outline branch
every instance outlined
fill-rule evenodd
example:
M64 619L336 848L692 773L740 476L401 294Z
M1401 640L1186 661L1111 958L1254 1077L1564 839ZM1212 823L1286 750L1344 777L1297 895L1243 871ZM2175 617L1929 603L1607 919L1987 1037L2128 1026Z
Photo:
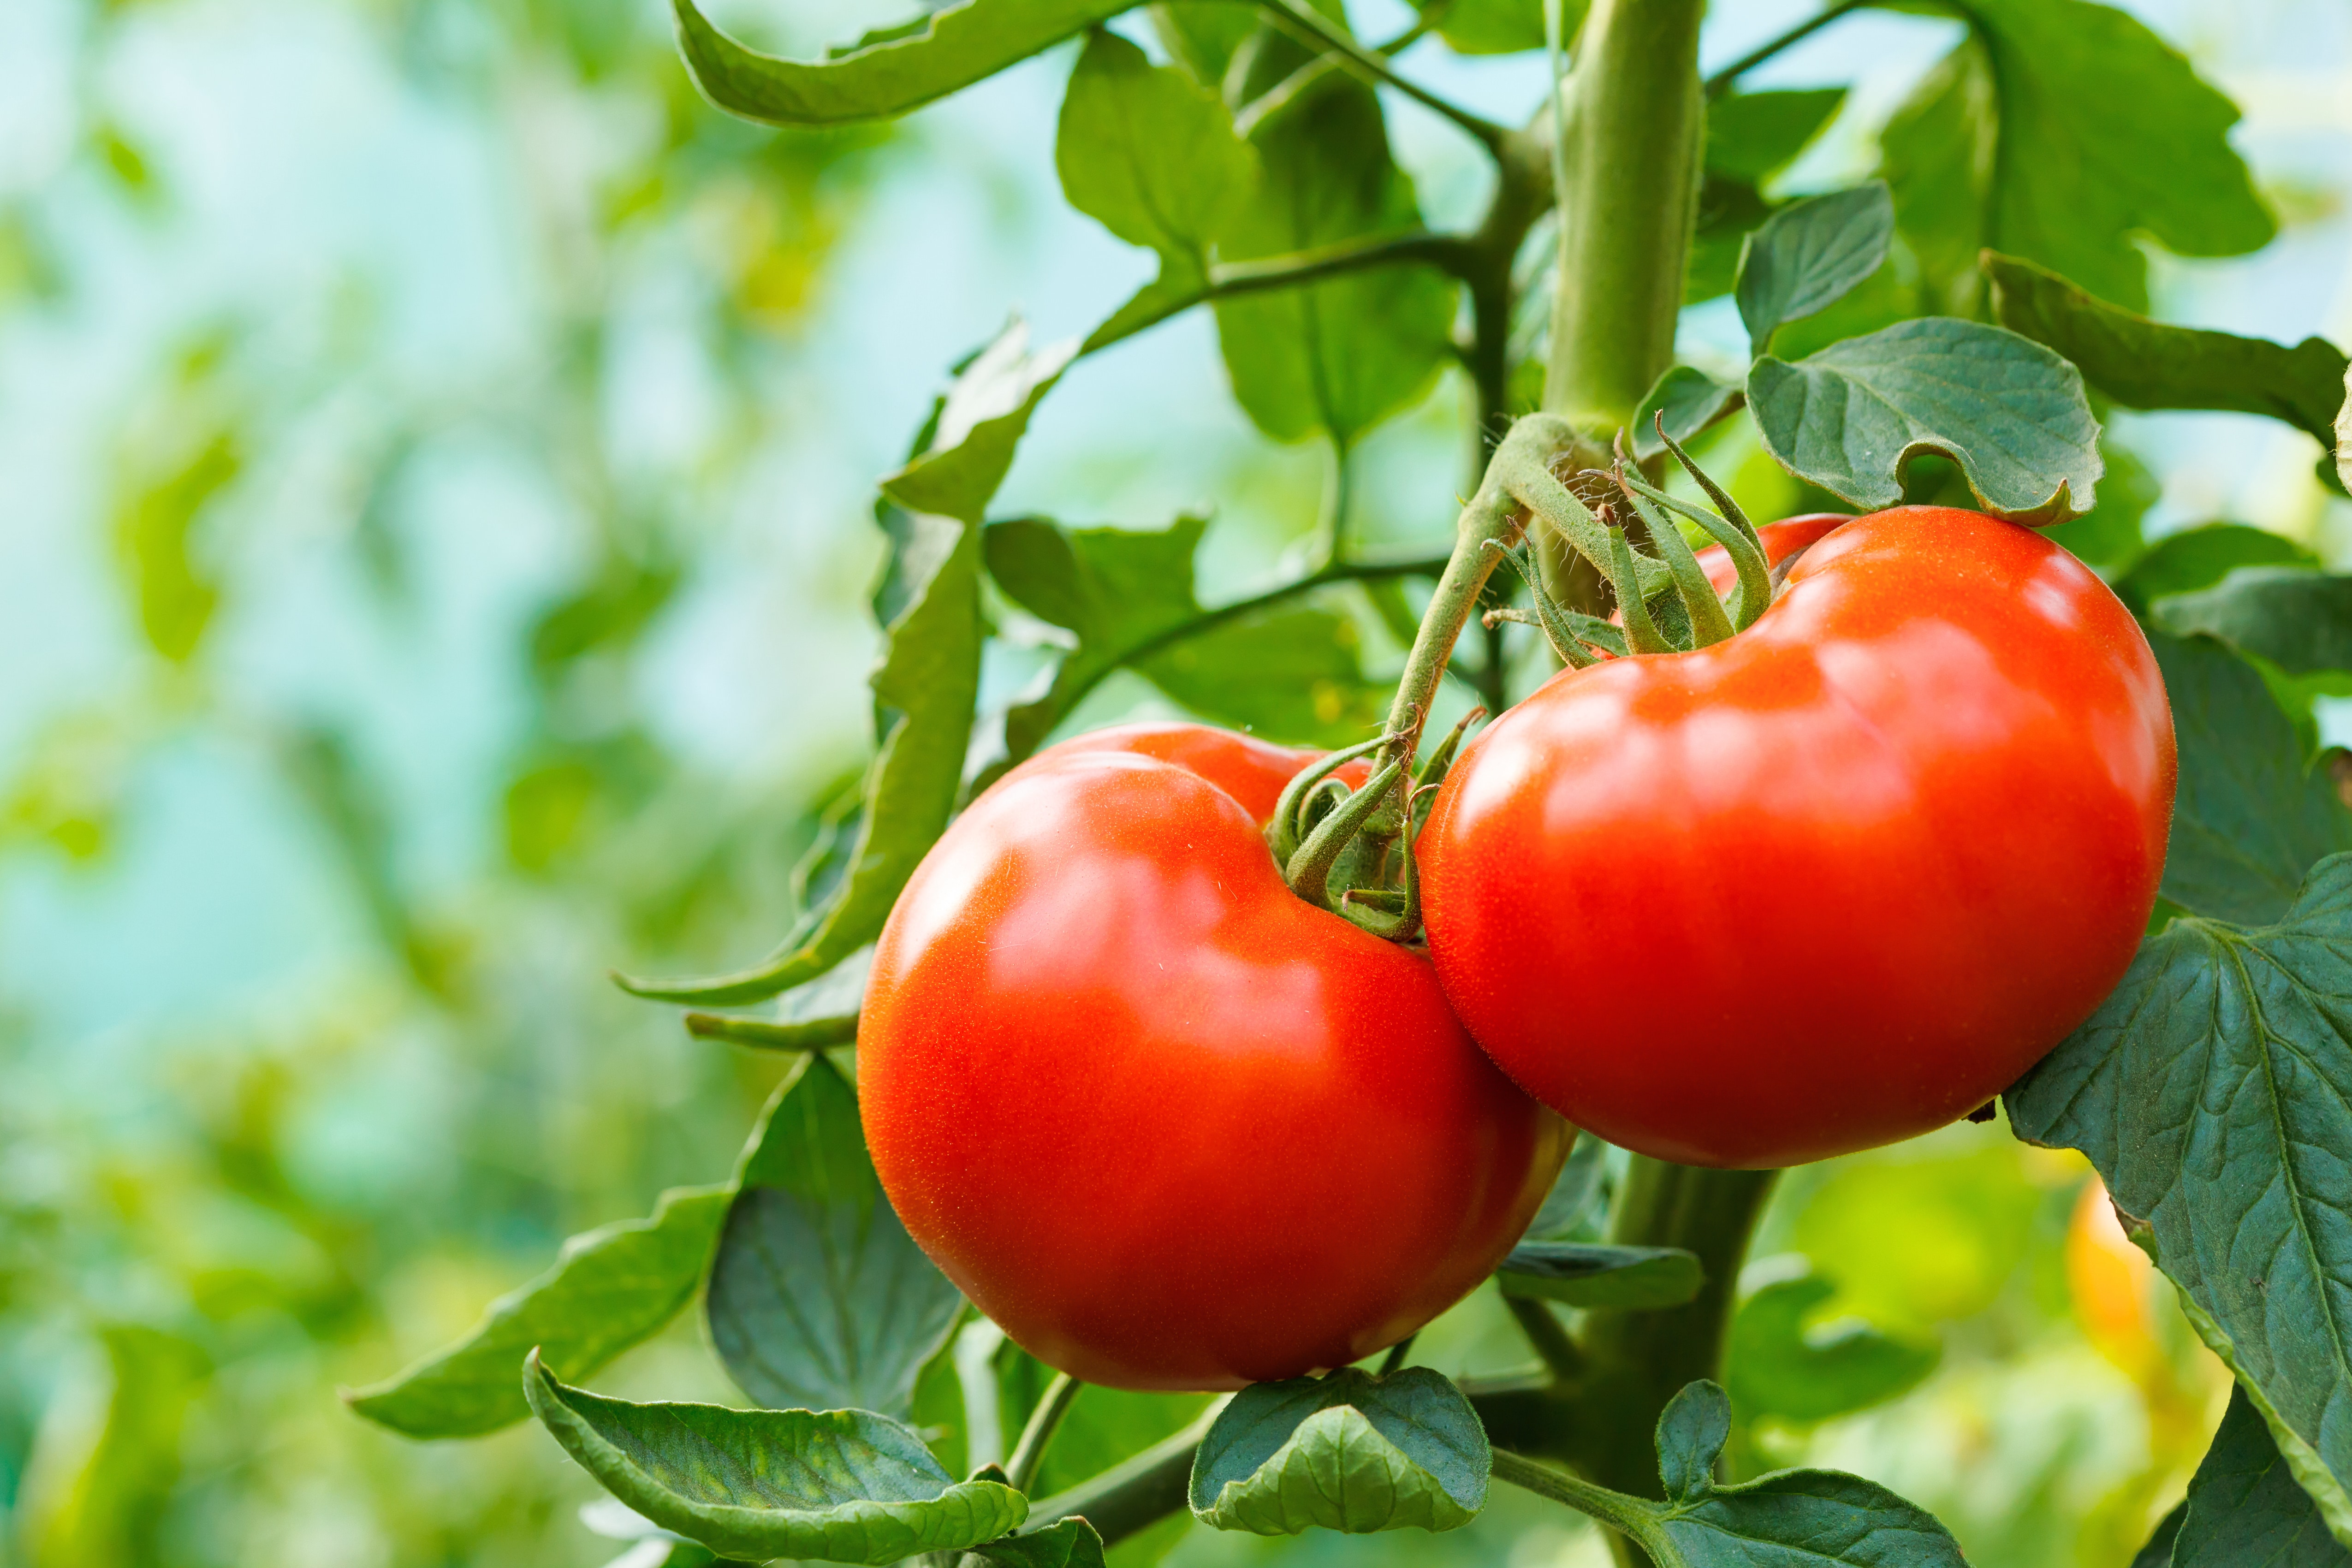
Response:
M1306 41L1334 52L1360 77L1372 83L1388 85L1459 127L1499 159L1509 132L1504 127L1454 104L1399 75L1385 58L1362 45L1301 0L1258 0L1278 25Z
M1210 267L1207 281L1194 290L1167 293L1129 317L1125 309L1087 339L1080 353L1087 356L1138 334L1192 307L1219 299L1304 285L1358 271L1395 265L1428 264L1459 276L1473 265L1471 242L1465 237L1418 230L1407 233L1358 237L1307 250ZM1156 282L1129 301L1129 309L1159 286Z
M1762 44L1708 78L1703 87L1709 101L1725 94L1741 76L1807 37L1832 21L1874 1L1871 0L1837 0L1825 10Z
M1234 117L1234 132L1246 140L1259 124L1291 103L1314 84L1340 64L1337 57L1328 53L1320 53L1238 110ZM1372 53L1383 58L1391 58L1431 31L1431 24L1424 16L1385 42L1372 46Z
M1112 1544L1188 1506L1188 1487L1195 1451L1223 1403L1220 1401L1190 1426L1108 1471L1033 1505L1021 1533L1034 1533L1066 1517L1083 1516L1093 1525L1107 1544Z

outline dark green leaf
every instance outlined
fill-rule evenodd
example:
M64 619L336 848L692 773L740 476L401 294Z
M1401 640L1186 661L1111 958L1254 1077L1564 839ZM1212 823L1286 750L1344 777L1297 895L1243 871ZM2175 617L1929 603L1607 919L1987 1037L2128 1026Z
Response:
M2051 351L2011 331L1949 318L1926 318L1835 344L1793 364L1766 356L1750 370L1747 395L1766 447L1784 467L1862 508L1881 508L1898 503L1912 460L1924 452L1956 460L1985 510L2030 524L2060 521L2089 510L2102 469L2097 432L2078 372Z
M2220 646L2204 638L2176 639L2158 634L2149 637L2163 673L2173 713L2179 760L2179 778L2161 894L2166 900L2197 913L2253 925L2276 919L2286 910L2311 867L2324 857L2352 847L2352 820L2324 772L2310 765L2291 723L2254 669Z
M1967 1568L1958 1545L1935 1517L1879 1485L1845 1473L1794 1469L1702 1493L1696 1501L1667 1509L1660 1528L1689 1568Z
M826 1409L862 1408L904 1417L910 1408L918 1373L947 1340L961 1312L961 1296L908 1236L883 1193L865 1147L855 1093L829 1060L813 1055L779 1088L755 1133L712 1268L706 1305L713 1342L739 1386L763 1406Z
M1576 1306L1644 1309L1677 1306L1696 1297L1703 1282L1703 1271L1696 1255L1680 1248L1591 1245L1542 1241L1520 1243L1496 1268L1496 1280L1506 1294L1543 1298Z
M1104 1568L1104 1542L1093 1525L1081 1518L1063 1519L1037 1532L1007 1536L975 1548L977 1554L998 1568Z
M2007 1094L2012 1127L2027 1142L2078 1148L2093 1161L2118 1209L2180 1291L2191 1321L2255 1396L2294 1476L2317 1499L2340 1540L2352 1523L2344 1485L2352 1469L2352 1377L2347 1371L2352 1318L2345 1287L2352 1270L2352 854L2336 854L2315 866L2280 923L2252 929L2199 918L2179 918L2145 942L2125 980L2095 1013Z
M2265 530L2224 522L2187 530L2162 538L2115 584L2119 595L2142 610L2158 600L2210 587L2241 567L2274 565L2316 567L2317 562L2307 550L2292 541Z
M2157 1525L2149 1539L2135 1555L2129 1568L2171 1568L2174 1544L2187 1511L2186 1500L2174 1507Z
M1423 16L1433 20L1441 37L1457 53L1477 56L1518 52L1544 48L1546 42L1543 0L1436 0L1423 8ZM1587 10L1587 0L1562 0L1563 36L1572 39Z
M1734 290L1741 318L1750 335L1752 352L1760 355L1769 350L1774 331L1784 323L1815 314L1839 300L1877 271L1886 259L1894 228L1893 206L1885 183L1874 181L1861 186L1790 204L1776 213L1746 240Z
M1978 251L1990 247L2048 266L2101 297L2137 310L2146 306L2145 259L2134 239L2144 234L2179 256L2237 255L2261 247L2276 229L2227 136L2240 114L2225 96L2202 81L2179 54L2126 12L2086 0L1948 0L1973 24L1970 37L1925 82L1882 137L1901 226L1932 278L1973 296Z
M2312 434L2324 446L2333 446L2333 422L2343 401L2347 355L2325 340L2312 336L2292 349L2268 340L2164 324L2097 299L2046 268L2015 258L1988 252L1982 265L1993 286L1994 312L2002 324L2054 349L2076 364L2090 385L2117 403L2137 409L2229 410L2265 415Z
M1491 1457L1484 1428L1464 1394L1446 1378L1426 1368L1411 1367L1381 1379L1347 1367L1324 1377L1255 1384L1241 1391L1221 1412L1197 1451L1189 1493L1193 1516L1218 1528L1265 1534L1296 1534L1312 1526L1357 1533L1411 1527L1443 1531L1468 1522L1485 1505Z
M1666 434L1685 444L1743 405L1745 394L1740 387L1719 383L1695 367L1677 365L1666 371L1645 396L1633 419L1632 433L1634 455L1645 460L1667 450L1656 433L1653 416L1664 413Z
M1809 1331L1805 1321L1837 1293L1832 1281L1811 1274L1768 1283L1741 1303L1731 1325L1727 1360L1728 1385L1737 1406L1748 1420L1769 1416L1802 1425L1821 1422L1878 1404L1917 1385L1938 1363L1938 1347L1891 1338L1856 1319Z
M2192 1479L2165 1563L2182 1568L2336 1568L2352 1563L2352 1553L2331 1534L2326 1519L2283 1460L2268 1426L2243 1387L2233 1388L2229 1406L2211 1446Z
M1235 617L1203 609L1193 594L1193 560L1205 522L1186 517L1162 530L1062 529L1038 519L1012 520L989 525L984 537L989 571L1010 598L1040 618L1078 634L1078 646L1066 655L1045 696L1008 712L1004 732L1008 763L1025 757L1107 673L1124 665L1136 668L1178 702L1209 718L1255 729L1277 739L1305 741L1357 738L1379 710L1379 691L1361 675L1354 622L1332 611L1292 604Z
M1739 178L1707 173L1699 193L1692 248L1685 278L1685 304L1696 304L1722 296L1732 289L1748 235L1769 217L1773 210L1752 184Z
M1022 1494L991 1479L953 1483L911 1429L871 1411L745 1411L676 1402L638 1405L561 1384L532 1356L523 1378L532 1408L570 1455L620 1500L657 1525L730 1556L887 1564L926 1551L951 1551L992 1541L1020 1523L1028 1507Z
M1661 1479L1665 1495L1670 1501L1684 1501L1712 1489L1715 1466L1729 1436L1731 1406L1723 1388L1708 1380L1689 1383L1670 1400L1657 1421L1655 1439Z
M733 1190L730 1184L671 1190L660 1196L651 1218L613 1224L570 1238L552 1269L490 1304L478 1326L457 1343L383 1383L343 1395L357 1414L415 1438L468 1436L494 1431L530 1414L514 1369L532 1347L572 1376L586 1377L665 1326L692 1297L709 1264Z
M1312 285L1219 300L1216 310L1221 344L1237 400L1259 427L1278 440L1294 441L1322 430L1342 446L1419 397L1449 358L1458 289L1448 278L1424 266L1399 266L1365 270ZM1264 169L1257 191L1237 216L1220 254L1227 261L1259 259L1365 237L1416 230L1422 220L1411 182L1391 158L1380 103L1370 88L1336 71L1287 107L1264 119L1252 132ZM1265 90L1307 57L1297 46L1277 38L1256 52L1249 94Z
M1136 0L962 0L926 16L869 33L850 49L818 62L793 61L752 51L718 31L690 0L673 0L681 50L697 84L720 108L747 118L780 125L824 125L893 117L969 86L1129 8Z
M1062 107L1055 156L1063 189L1071 205L1098 220L1119 238L1162 254L1158 289L1200 294L1205 281L1211 247L1255 184L1257 160L1251 147L1234 133L1230 113L1217 96L1174 66L1153 67L1138 47L1105 30L1092 35L1072 75Z
M2159 625L2179 634L2205 633L2299 675L2326 670L2352 670L2352 578L2290 567L2259 566L2235 572L2216 586L2164 599L2153 611Z
M1522 1243L1563 1240L1570 1236L1593 1208L1603 1188L1608 1144L1592 1133L1580 1131L1556 1181L1522 1237Z
M1847 94L1844 88L1830 88L1735 93L1713 100L1707 105L1705 167L1709 174L1727 176L1756 186L1793 161L1835 114Z

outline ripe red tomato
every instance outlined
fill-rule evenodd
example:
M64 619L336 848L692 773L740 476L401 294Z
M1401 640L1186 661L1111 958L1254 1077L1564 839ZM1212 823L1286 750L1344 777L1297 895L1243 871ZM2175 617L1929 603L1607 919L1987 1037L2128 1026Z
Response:
M1568 1131L1486 1061L1448 1010L1428 962L1291 894L1259 830L1279 783L1310 758L1199 726L1082 738L1035 756L995 784L941 837L904 890L880 939L858 1030L859 1083L865 1132L884 1186L907 1229L967 1296L1033 1354L1087 1381L1136 1390L1221 1390L1352 1362L1411 1333L1480 1281L1517 1238L1558 1172Z
M1802 1163L1927 1131L1989 1100L2086 1016L2123 974L2150 913L2164 860L2177 765L2169 712L2158 670L2132 617L2107 588L2060 546L2023 528L1956 509L1900 508L1837 525L1792 569L1784 593L1749 630L1701 651L1622 658L1561 673L1464 748L1419 842L1429 946L1450 1002L1482 1046L1530 1093L1611 1142L1682 1163L1756 1168Z
M1812 544L1842 524L1853 521L1851 514L1813 512L1763 525L1758 530L1768 566L1777 566L1787 557ZM1696 552L1697 561L1718 593L1728 593L1738 578L1728 553L1719 545L1709 545Z

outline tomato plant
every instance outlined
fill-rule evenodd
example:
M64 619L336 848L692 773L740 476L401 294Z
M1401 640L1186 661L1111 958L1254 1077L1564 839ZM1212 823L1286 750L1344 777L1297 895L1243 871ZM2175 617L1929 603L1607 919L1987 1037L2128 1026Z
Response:
M1421 845L1430 947L1449 996L1472 1032L1516 1080L1583 1128L1655 1157L1706 1165L1788 1166L1924 1132L1988 1102L2087 1016L2128 965L2156 898L2171 815L2175 761L2170 716L2153 656L2121 601L2071 553L2030 531L1969 511L1906 507L1845 522L1810 546L1758 623L1713 647L1566 670L1473 740L1447 779Z
M1703 77L1701 0L1433 5L1388 44L1360 38L1339 5L965 0L813 62L761 54L675 0L687 68L719 110L787 128L892 118L1076 38L1055 150L1070 203L1153 258L1154 276L1080 341L1034 345L1018 321L964 362L881 490L874 763L803 868L803 919L770 957L730 975L623 982L707 1037L796 1056L730 1178L586 1243L447 1354L356 1399L365 1414L420 1434L480 1429L529 1410L615 1498L691 1550L746 1558L1089 1564L1167 1516L1265 1534L1470 1526L1496 1478L1597 1520L1626 1564L1959 1564L1960 1543L1926 1510L1863 1478L1806 1468L1735 1481L1734 1429L1772 1414L1817 1422L1892 1397L1927 1373L1933 1347L1807 1330L1822 1280L1740 1288L1776 1167L1898 1140L2000 1102L2020 1139L2082 1150L2240 1389L2180 1510L2128 1523L2153 1563L2250 1565L2274 1537L2336 1563L2352 1540L2352 1310L2343 1304L2352 1085L2352 818L2309 753L2313 698L2352 662L2348 584L2242 528L2150 542L2100 409L2233 408L2333 441L2346 357L2150 320L2143 246L2240 255L2275 228L2225 134L2236 110L2143 24L2090 0L1947 0L1967 36L1879 134L1879 176L1799 197L1781 183L1843 94L1747 90L1749 72L1864 5L1843 0ZM1193 571L1207 523L1084 528L991 512L1033 416L1084 362L1196 307L1210 311L1237 403L1266 436L1327 444L1333 480L1304 565L1249 597L1204 604ZM1452 371L1476 459L1443 553L1380 553L1355 537L1363 438ZM575 1385L700 1289L719 1354L760 1410L630 1404ZM1429 226L1385 120L1409 100L1486 161L1485 210L1467 228ZM1456 1380L1415 1362L1417 1329L1488 1277L1527 1352L1518 1375ZM1433 36L1455 51L1542 52L1540 104L1511 125L1431 89L1404 57ZM1047 1492L1048 1457L1085 1386L1234 1393L1209 1412L1172 1398ZM1261 741L1187 723L1082 733L1118 676ZM1727 297L1747 346L1676 355L1686 307ZM1769 510L1843 506L1759 526L1717 473L1767 469ZM873 945L857 1006L828 985Z

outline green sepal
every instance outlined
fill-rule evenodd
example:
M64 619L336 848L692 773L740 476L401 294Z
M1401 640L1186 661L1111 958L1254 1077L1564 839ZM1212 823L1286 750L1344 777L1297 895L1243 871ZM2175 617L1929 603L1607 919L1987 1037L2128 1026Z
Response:
M1407 1527L1443 1531L1468 1523L1485 1505L1491 1453L1483 1426L1467 1399L1451 1381L1428 1368L1410 1367L1381 1378L1347 1367L1322 1377L1253 1384L1224 1406L1198 1447L1188 1492L1193 1516L1210 1526L1265 1535L1295 1534L1315 1526L1354 1534Z
M1507 1295L1538 1297L1578 1307L1607 1307L1631 1310L1659 1309L1680 1305L1695 1298L1704 1283L1704 1271L1696 1254L1679 1248L1531 1241L1517 1246L1496 1268L1496 1279Z
M879 1565L927 1552L968 1549L1007 1533L1026 1517L1027 1500L993 1479L954 1483L910 1428L870 1411L747 1411L683 1403L631 1404L566 1386L547 1373L535 1352L524 1363L524 1386L533 1410L571 1457L625 1504L659 1526L730 1556L754 1561L782 1558Z

